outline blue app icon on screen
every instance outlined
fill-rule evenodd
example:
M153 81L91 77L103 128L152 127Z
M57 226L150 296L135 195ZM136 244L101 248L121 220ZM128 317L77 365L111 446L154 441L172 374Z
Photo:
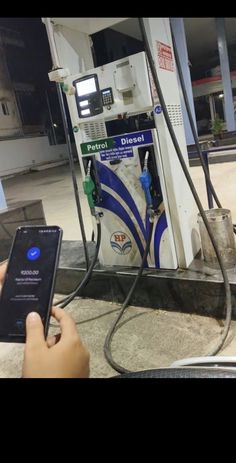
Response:
M28 260L33 261L37 260L40 256L41 252L39 248L37 247L34 247L30 248L27 252L27 256Z

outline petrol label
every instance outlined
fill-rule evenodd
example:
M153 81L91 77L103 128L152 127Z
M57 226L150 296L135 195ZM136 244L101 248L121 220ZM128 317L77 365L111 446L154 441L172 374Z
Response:
M152 133L150 129L145 131L130 133L126 135L118 136L101 140L92 141L88 143L81 143L81 149L82 155L89 155L94 154L99 152L101 161L112 160L124 158L133 157L134 156L132 147L141 145L152 144L153 142Z

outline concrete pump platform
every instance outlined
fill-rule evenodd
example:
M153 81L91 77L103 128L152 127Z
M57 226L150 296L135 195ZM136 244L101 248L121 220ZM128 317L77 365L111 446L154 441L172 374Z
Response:
M225 294L221 271L213 269L204 265L204 261L199 258L194 260L190 268L186 270L167 270L145 269L132 298L131 303L134 305L156 309L161 308L183 312L216 317L224 317ZM83 297L94 298L117 303L123 302L136 276L138 269L115 267L102 267L98 263L95 267L92 277L82 293ZM62 247L61 255L56 283L56 291L67 294L71 292L82 279L86 272L83 255L83 249L82 242L64 241ZM227 271L231 287L232 294L233 318L236 319L236 267ZM88 247L90 256L94 255L95 244L91 241Z

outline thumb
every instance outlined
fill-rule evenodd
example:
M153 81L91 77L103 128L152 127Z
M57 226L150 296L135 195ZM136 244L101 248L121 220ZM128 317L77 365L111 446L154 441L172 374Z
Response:
M26 344L30 347L38 347L41 345L45 345L44 329L42 321L40 315L36 312L33 312L29 313L26 319Z

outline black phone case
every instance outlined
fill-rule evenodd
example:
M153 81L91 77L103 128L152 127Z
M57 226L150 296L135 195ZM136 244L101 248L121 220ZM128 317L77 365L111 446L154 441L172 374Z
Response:
M48 334L51 306L52 304L55 286L56 276L60 253L63 231L59 226L59 232L60 232L58 244L57 253L55 261L55 269L52 282L49 300L48 309L45 318L44 324L44 328L45 340ZM26 341L26 336L24 335L2 335L0 333L0 342L13 343L25 343ZM16 237L16 233L10 250L8 262L10 262L12 254L14 247ZM16 231L25 228L41 228L41 226L32 226L28 225L30 226L18 227ZM3 286L5 282L6 281L4 281ZM8 266L7 269L8 271Z

